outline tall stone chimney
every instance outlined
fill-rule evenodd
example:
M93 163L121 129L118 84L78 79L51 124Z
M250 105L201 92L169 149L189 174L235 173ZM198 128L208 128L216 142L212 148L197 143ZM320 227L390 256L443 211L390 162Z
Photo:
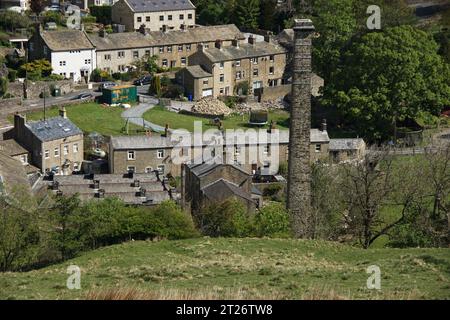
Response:
M287 209L290 211L293 230L296 237L307 238L309 236L311 217L311 175L310 152L311 105L311 61L312 41L311 36L315 30L311 20L307 19L296 19L294 30L294 47L293 68L292 99L290 121L289 155Z
M65 119L67 119L67 112L65 107L63 105L59 111L59 116Z

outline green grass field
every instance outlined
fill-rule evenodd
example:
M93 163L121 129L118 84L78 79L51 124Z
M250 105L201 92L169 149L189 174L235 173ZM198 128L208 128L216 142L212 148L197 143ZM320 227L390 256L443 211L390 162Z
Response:
M97 132L104 135L117 135L124 134L122 130L127 122L121 118L121 113L125 110L118 107L105 107L96 103L83 103L68 106L66 107L68 118L74 122L80 129L86 133ZM38 120L43 119L44 115L42 110L28 113L26 118L29 120ZM46 112L46 117L54 117L58 115L59 107L51 107ZM130 134L135 134L137 129L143 129L135 125L130 124ZM12 122L12 116L8 119Z
M163 107L159 106L158 105L144 114L144 119L161 126L165 126L165 124L169 124L170 128L175 129L185 129L191 132L194 132L194 121L201 121L203 130L211 129L217 127L209 123L210 119L201 118L189 115L179 114L178 113L169 111ZM241 128L245 129L250 127L248 124L249 117L247 113L245 116L237 115L230 115L223 120L223 125L225 129L236 129ZM269 113L269 122L272 120L277 122L277 127L280 129L287 129L289 115L286 111L280 110L274 110Z
M39 270L23 273L0 273L0 299L34 299L131 298L164 299L228 298L245 299L257 298L284 299L450 299L450 255L448 249L377 249L365 250L339 244L321 241L262 239L221 239L202 238L182 241L140 242L131 242L104 248L87 253L75 259ZM67 290L66 285L67 278L66 269L70 264L81 267L81 290ZM369 275L366 271L372 264L381 268L381 290L369 290L366 285Z

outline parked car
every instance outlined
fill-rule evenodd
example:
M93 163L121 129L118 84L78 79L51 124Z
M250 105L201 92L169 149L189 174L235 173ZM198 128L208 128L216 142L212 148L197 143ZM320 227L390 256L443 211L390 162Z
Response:
M118 85L114 82L107 81L109 82L103 82L99 85L99 89L100 93L103 89L110 88Z
M145 75L147 76L143 76L137 79L133 82L134 85L139 86L150 84L151 82L152 77L149 75Z
M71 99L74 100L87 100L92 98L95 96L91 93L83 93L78 95Z

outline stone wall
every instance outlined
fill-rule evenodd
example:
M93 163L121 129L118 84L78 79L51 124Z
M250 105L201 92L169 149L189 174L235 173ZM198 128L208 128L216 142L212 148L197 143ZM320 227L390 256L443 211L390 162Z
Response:
M288 84L289 85L282 85L270 87L266 87L259 89L255 90L255 96L258 96L259 98L258 100L261 102L273 100L280 98L284 98L285 96L291 92L292 85Z
M45 90L51 95L51 89L55 86L59 86L61 89L61 94L63 95L74 91L74 84L72 80L60 80L58 81L28 81L25 85L26 89L25 94L25 99L36 99L40 98L40 94Z

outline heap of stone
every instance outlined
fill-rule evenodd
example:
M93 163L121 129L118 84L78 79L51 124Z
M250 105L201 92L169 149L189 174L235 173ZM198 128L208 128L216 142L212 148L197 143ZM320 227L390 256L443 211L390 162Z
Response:
M231 114L232 113L231 109L227 107L225 103L217 99L210 97L206 97L194 103L196 104L190 109L194 112L203 114L212 115L222 115L227 116Z
M251 110L263 110L268 111L274 109L285 109L288 107L285 101L282 98L274 100L261 102L247 102L236 104L235 108L236 112L241 113L247 113Z

